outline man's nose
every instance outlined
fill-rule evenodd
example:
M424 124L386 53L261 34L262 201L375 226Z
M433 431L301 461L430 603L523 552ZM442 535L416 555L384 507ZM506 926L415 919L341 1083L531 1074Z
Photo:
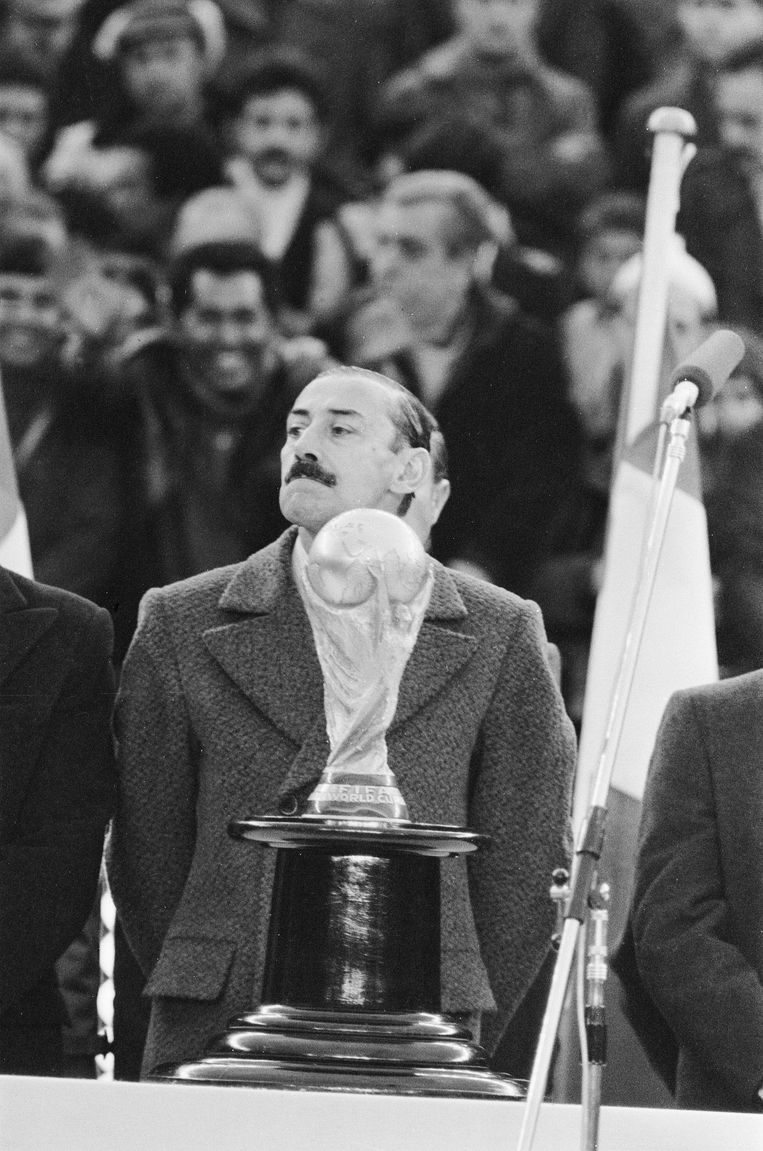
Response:
M295 446L295 454L298 459L310 459L316 462L319 458L320 448L316 431L308 427L301 432Z

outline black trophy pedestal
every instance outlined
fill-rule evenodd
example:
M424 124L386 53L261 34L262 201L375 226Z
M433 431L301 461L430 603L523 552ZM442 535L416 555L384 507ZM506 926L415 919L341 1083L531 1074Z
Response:
M397 826L372 821L276 817L232 822L232 835L278 848L261 1007L231 1021L226 1031L214 1039L201 1059L157 1068L151 1079L171 1082L402 1094L522 1098L523 1092L513 1079L490 1072L485 1052L456 1019L440 1013L440 858L475 851L483 837L456 827L415 824Z

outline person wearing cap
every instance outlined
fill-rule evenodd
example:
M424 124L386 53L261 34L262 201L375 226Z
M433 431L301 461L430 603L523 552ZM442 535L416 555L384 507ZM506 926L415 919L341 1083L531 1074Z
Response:
M530 578L550 520L577 467L577 425L564 400L562 372L557 352L546 331L489 287L492 260L507 228L505 214L472 178L457 172L422 171L399 176L390 183L380 205L377 244L370 260L374 297L361 303L345 324L346 358L400 377L419 395L438 420L448 445L452 494L433 532L433 554L442 562L465 569L522 594Z
M96 58L115 66L117 82L110 99L91 118L61 129L42 171L48 189L58 195L64 188L98 186L102 165L99 153L110 146L123 145L136 130L169 129L196 132L208 138L208 147L214 148L216 133L207 98L207 87L223 56L225 37L221 14L212 0L138 0L115 11L104 22L92 43Z

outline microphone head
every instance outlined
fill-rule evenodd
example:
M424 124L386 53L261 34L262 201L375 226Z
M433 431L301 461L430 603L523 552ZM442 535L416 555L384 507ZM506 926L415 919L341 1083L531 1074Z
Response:
M740 362L745 352L745 345L737 333L723 329L715 332L688 358L678 365L671 374L669 385L671 390L679 383L688 381L696 385L699 394L694 406L699 407L708 402L725 382Z

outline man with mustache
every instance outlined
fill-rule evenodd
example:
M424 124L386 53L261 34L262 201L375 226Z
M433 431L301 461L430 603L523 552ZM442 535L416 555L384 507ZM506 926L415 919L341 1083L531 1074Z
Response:
M430 453L434 420L409 391L378 373L337 366L312 379L291 405L281 457L280 509L293 526L274 543L239 564L150 592L143 601L140 624L124 667L117 717L121 794L109 850L109 878L126 934L147 976L152 1012L143 1073L165 1062L197 1057L231 1016L253 1007L261 989L272 881L273 852L234 842L226 832L230 818L272 811L294 816L302 812L328 757L322 678L301 588L306 553L323 525L342 511L365 506L404 516L420 498L430 509L415 522L424 537L438 509ZM390 763L415 820L471 826L493 837L491 847L467 863L455 860L443 871L442 1000L444 1010L465 1015L492 1050L548 955L553 916L547 894L550 871L567 857L567 815L575 740L549 665L539 609L515 596L433 562L434 586L425 621L402 679L398 710L387 735Z
M227 164L227 177L252 203L260 220L262 249L271 264L279 295L279 323L289 332L300 334L333 317L353 282L355 271L351 244L336 220L338 207L353 196L323 160L327 135L326 100L320 77L294 51L279 50L259 56L230 86L228 97L229 131L233 153Z

